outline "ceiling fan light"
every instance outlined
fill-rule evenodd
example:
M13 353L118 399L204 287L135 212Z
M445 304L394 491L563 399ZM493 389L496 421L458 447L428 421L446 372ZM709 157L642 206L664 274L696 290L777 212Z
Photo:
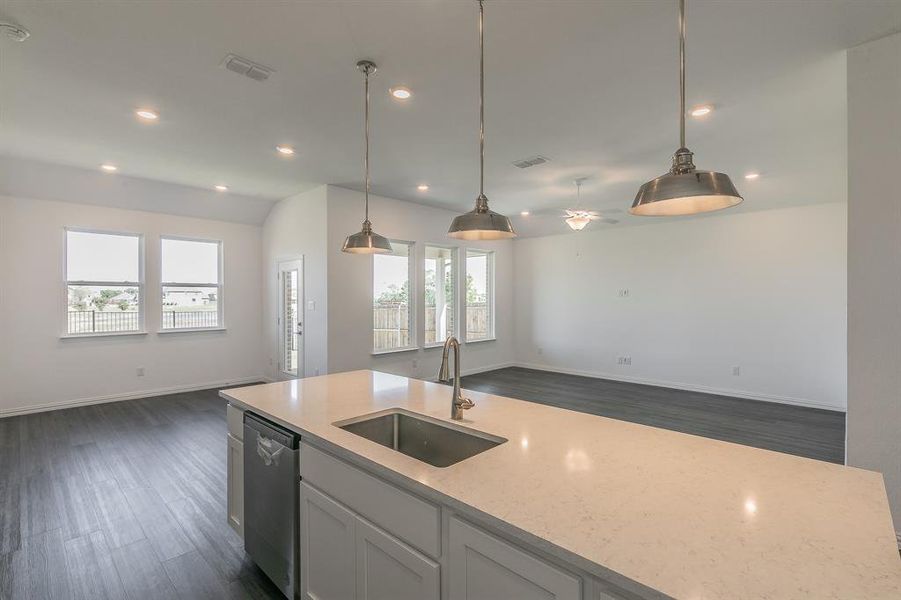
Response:
M564 220L570 228L575 231L580 231L584 229L591 221L590 217L583 215L575 215Z

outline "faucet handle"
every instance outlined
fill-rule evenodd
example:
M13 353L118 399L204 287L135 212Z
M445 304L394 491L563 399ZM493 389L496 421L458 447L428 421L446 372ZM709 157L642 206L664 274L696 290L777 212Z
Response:
M456 403L461 409L467 410L475 406L474 402L470 398L460 397Z

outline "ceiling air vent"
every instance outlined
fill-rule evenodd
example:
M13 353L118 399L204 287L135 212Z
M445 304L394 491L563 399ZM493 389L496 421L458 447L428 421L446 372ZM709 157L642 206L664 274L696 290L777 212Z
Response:
M516 161L513 162L513 165L521 169L524 169L543 164L549 162L548 158L539 155L532 157Z
M250 78L257 81L266 81L274 71L273 69L233 54L228 54L223 60L221 65L228 70Z

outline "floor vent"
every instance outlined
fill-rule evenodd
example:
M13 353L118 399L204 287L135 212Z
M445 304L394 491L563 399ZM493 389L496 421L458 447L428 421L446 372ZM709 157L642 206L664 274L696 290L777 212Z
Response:
M516 161L513 162L513 165L521 169L524 169L543 164L549 162L548 158L539 155L532 157Z
M233 54L229 54L223 60L221 64L227 70L240 74L257 81L266 81L274 71L270 68Z

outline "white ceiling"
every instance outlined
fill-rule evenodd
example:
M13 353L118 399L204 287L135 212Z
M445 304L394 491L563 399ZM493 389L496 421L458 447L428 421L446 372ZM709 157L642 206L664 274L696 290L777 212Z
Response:
M373 189L377 194L467 210L477 193L477 6L472 0L244 1L95 1L45 2L3 0L0 17L29 27L33 36L24 43L0 40L0 154L91 169L106 161L118 163L121 175L205 188L224 181L237 196L271 201L323 183L361 188L361 77L354 67L357 58L372 58L380 67L373 81ZM487 135L487 193L494 209L515 215L516 226L525 235L566 231L560 219L518 216L519 211L571 207L575 177L589 177L582 191L587 208L626 210L640 183L665 171L677 144L676 1L492 0L486 3ZM706 121L689 121L688 140L699 168L729 172L747 200L739 211L846 199L845 48L901 29L901 0L688 0L688 102L714 104L717 109ZM269 82L257 83L218 66L230 51L276 69ZM156 125L137 123L131 112L137 105L159 108L162 117ZM386 90L393 85L409 85L415 97L403 105L391 99ZM548 164L521 171L510 162L537 154L551 158ZM289 160L275 155L275 143L292 143L299 153ZM757 182L742 179L750 169L763 173ZM432 186L426 195L414 189L422 181ZM620 227L638 219L622 214Z

